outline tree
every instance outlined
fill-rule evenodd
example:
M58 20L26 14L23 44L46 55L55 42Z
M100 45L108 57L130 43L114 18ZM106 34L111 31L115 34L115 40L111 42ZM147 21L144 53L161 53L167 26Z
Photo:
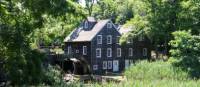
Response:
M170 46L166 43L170 43L168 42L173 39L173 35L172 37L171 33L178 30L191 30L192 34L199 34L199 30L197 30L199 23L199 11L200 6L197 5L197 3L200 3L196 0L191 0L187 1L183 0L145 0L147 1L139 0L135 0L134 3L134 17L129 21L126 24L130 26L134 26L134 30L135 29L133 33L138 34L140 33L136 33L141 31L148 35L150 39L151 39L155 49L158 49L158 45L160 47L161 45L162 49L161 50L165 49L164 50L167 55L170 48Z
M67 15L73 15L73 17L78 16L84 16L84 13L82 13L82 8L78 5L70 0L37 0L1 0L0 3L0 50L1 58L6 62L4 67L12 84L17 85L27 84L31 85L40 83L41 79L43 75L42 68L42 63L44 56L43 54L38 51L31 48L31 44L34 37L31 37L36 30L40 29L44 29L45 19L45 14L49 17L57 19L58 18L62 19L62 21L68 18L69 16ZM72 22L67 22L70 23Z
M200 51L200 36L194 35L191 34L191 31L175 31L177 32L173 32L174 40L171 40L169 44L170 44L172 48L170 49L171 57L172 58L178 59L176 60L178 61L174 62L175 66L181 67L184 70L188 72L189 72L189 73L192 77L196 77L199 78L200 70L200 68L198 67L200 64L200 53L199 55Z

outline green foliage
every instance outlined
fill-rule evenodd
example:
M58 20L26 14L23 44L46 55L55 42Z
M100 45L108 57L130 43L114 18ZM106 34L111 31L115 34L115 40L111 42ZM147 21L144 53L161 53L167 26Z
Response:
M5 60L5 65L6 73L8 73L9 80L10 80L13 85L22 85L26 84L31 85L35 85L41 83L41 78L38 78L43 75L42 68L42 63L44 56L44 55L37 51L32 49L31 45L35 43L41 39L38 37L43 37L37 32L42 31L42 36L44 33L44 39L46 40L46 43L51 43L52 38L59 38L59 40L63 40L64 36L70 32L72 27L76 26L78 24L76 18L80 19L85 15L81 7L75 3L71 0L16 0L0 0L0 51L1 59ZM65 29L61 35L60 36L60 32L55 32L58 31L63 28L57 27L64 23L63 29ZM47 33L47 32L52 29L54 33ZM70 20L73 19L75 20Z
M175 40L170 41L170 44L172 47L170 51L171 55L171 57L176 59L179 61L175 62L175 65L180 66L185 70L190 72L191 76L196 77L198 77L199 79L200 69L198 66L200 65L199 59L200 61L200 37L195 35L193 35L192 36L191 31L178 31L173 33L174 39Z
M191 79L189 78L188 73L187 73L183 71L179 68L173 66L171 63L167 62L160 61L152 62L142 61L140 61L133 65L125 71L125 74L126 78L128 79L119 83L115 82L111 82L99 84L91 84L91 86L90 87L127 87L197 87L200 85L200 81L199 80Z
M159 61L151 63L150 63L146 61L142 61L137 63L136 64L136 65L131 66L127 71L126 69L125 74L128 78L129 81L129 79L132 80L137 79L154 80L170 79L179 80L186 80L188 78L187 73L184 72L180 69L176 67L173 67L170 63L166 62Z
M93 7L93 16L97 17L99 19L105 19L109 18L115 20L116 16L117 4L118 3L114 1L116 0L102 0L97 2L99 3Z
M97 4L93 6L93 9L92 16L94 16L99 19L112 19L112 21L118 23L123 24L128 20L130 20L133 16L133 0L128 0L124 1L118 0L101 0L97 2Z

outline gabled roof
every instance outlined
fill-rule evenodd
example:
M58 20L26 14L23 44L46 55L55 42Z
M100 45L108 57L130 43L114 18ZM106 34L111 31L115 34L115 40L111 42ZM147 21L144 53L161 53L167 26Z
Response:
M99 32L103 29L103 27L111 20L102 20L98 21L92 29L88 31L89 30L85 31L82 26L78 28L71 32L72 33L68 35L64 40L64 42L84 42L91 41L98 33Z

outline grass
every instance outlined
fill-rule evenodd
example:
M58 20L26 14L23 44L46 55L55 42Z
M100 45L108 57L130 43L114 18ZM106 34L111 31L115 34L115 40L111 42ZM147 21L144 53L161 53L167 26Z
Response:
M125 75L127 79L125 81L117 83L115 82L96 83L92 83L85 85L87 84L81 83L79 82L66 85L66 84L61 86L69 87L199 87L200 85L200 80L196 80L189 77L188 73L183 71L179 68L172 66L172 64L168 62L159 61L153 62L144 61L140 61L135 64L130 66L126 71L125 69L124 75ZM58 85L60 86L62 85Z
M127 78L127 80L119 83L112 82L99 84L97 83L92 84L85 86L88 87L199 87L200 85L200 80L195 80L189 77L188 73L183 71L180 69L176 67L173 67L171 63L167 62L160 61L154 62L141 61L139 62L138 62L134 65L133 65L124 72L124 73Z

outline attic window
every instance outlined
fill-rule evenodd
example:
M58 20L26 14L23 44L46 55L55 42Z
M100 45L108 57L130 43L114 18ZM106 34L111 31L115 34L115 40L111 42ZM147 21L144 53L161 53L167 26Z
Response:
M141 34L138 38L139 41L143 41L144 40L144 36L142 35Z
M111 23L107 23L107 28L112 28L112 24Z
M97 44L102 44L102 35L98 35L97 38Z
M88 28L88 23L89 22L85 21L84 26L86 28Z

